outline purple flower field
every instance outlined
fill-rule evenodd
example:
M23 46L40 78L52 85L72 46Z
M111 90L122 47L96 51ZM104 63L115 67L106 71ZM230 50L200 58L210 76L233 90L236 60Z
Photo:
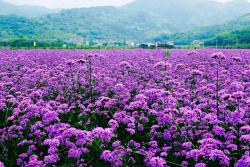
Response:
M55 166L65 167L70 166L88 166L99 167L112 166L116 167L127 166L139 166L158 167L177 166L214 167L218 166L233 167L250 167L250 50L209 50L192 51L184 50L171 50L171 56L166 56L162 50L102 51L47 51L43 50L33 51L0 51L0 167L4 166L8 167L17 166L32 167Z

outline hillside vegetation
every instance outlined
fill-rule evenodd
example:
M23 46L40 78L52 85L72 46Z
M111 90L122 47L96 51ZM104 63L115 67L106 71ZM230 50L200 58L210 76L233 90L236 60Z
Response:
M12 41L23 39L32 41L37 40L47 42L63 41L67 43L79 40L102 40L100 41L115 40L119 41L128 40L132 40L138 42L159 42L174 41L176 45L191 45L194 40L202 40L209 46L214 44L217 39L217 45L228 45L237 41L244 44L250 36L247 31L250 26L250 12L250 3L245 0L236 0L225 3L219 3L211 0L207 1L195 0L158 0L157 3L150 0L137 0L129 4L119 7L111 7L107 6L102 7L80 8L62 10L57 13L45 8L34 7L33 11L29 6L18 6L7 3L0 0L0 41ZM205 13L203 9L207 9ZM44 12L39 12L43 9ZM25 14L20 11L26 12Z
M153 41L158 42L169 40L176 41L174 42L178 45L189 45L195 40L209 41L213 41L218 36L221 40L220 44L227 44L228 39L222 40L226 37L232 39L229 41L236 43L236 41L232 40L236 37L229 37L234 35L236 31L238 35L239 42L246 42L245 38L250 40L250 34L245 30L249 29L250 25L250 14L246 14L244 15L239 17L231 21L227 22L223 24L205 27L200 28L185 32L181 33L171 34L163 34L153 39ZM204 42L210 45L213 43L209 42Z

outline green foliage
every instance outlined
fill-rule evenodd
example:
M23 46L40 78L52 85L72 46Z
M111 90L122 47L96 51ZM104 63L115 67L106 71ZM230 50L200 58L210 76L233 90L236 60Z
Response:
M165 50L165 56L168 57L172 54L171 53L170 50Z
M129 4L118 8L112 7L104 7L82 8L66 10L56 13L45 15L39 18L30 18L18 17L23 15L17 12L18 16L0 16L0 39L4 40L23 37L30 39L57 39L66 41L70 41L80 38L86 40L94 39L99 40L121 40L128 39L138 41L162 41L173 40L177 42L176 44L186 44L195 39L207 39L226 30L231 30L232 26L214 26L203 29L198 29L185 33L176 33L199 27L217 24L241 15L250 12L250 3L233 3L229 5L213 2L206 2L194 0L185 1L165 0L158 0L157 3L150 0L137 0ZM10 6L3 6L0 0L0 10L11 8ZM242 18L241 27L250 19ZM201 5L208 10L205 13L200 7ZM12 12L2 12L2 14L9 14ZM36 15L35 10L32 15ZM237 24L235 23L235 29Z
M191 45L194 40L201 40L205 41L212 38L216 38L216 36L220 36L218 38L224 39L226 38L222 37L224 33L224 36L229 34L235 36L236 32L241 37L245 36L245 38L249 38L249 36L246 31L243 33L240 29L249 27L250 25L250 14L246 14L238 18L226 23L219 25L212 26L200 28L185 32L181 33L171 34L173 35L163 34L153 39L155 41L163 42L164 41L170 40L174 41L176 45ZM206 46L211 46L216 44L212 44L210 43ZM232 34L229 32L239 30L234 33ZM244 43L248 43L247 42L244 38L244 42L242 41L240 42ZM226 41L223 45L228 44ZM235 41L234 39L234 43L235 45Z
M13 49L28 49L47 48L53 49L54 48L63 48L63 44L66 43L61 40L45 41L40 41L35 39L31 39L19 38L17 39L12 39L8 40L0 41L0 46L5 47L9 47ZM36 46L34 46L34 42L36 42ZM73 44L68 44L69 46Z
M75 37L76 36L72 34L68 34L57 29L51 25L50 25L45 22L39 21L35 19L27 18L13 15L9 15L7 16L0 16L0 40L9 40L9 39L13 40L22 38L29 39L52 40L50 39L59 40L65 40L71 37Z
M230 47L241 48L245 48L250 46L250 26L248 27L247 27L237 30L234 31L221 33L210 39L205 42L205 45L208 46L216 46L216 45L220 47L223 46Z
M27 39L22 38L18 39L15 39L0 41L0 47L7 48L15 50L21 50L43 49L51 49L70 50L74 49L83 50L103 50L122 49L120 50L126 49L126 50L130 49L134 49L134 47L124 46L76 46L75 44L69 43L65 43L65 42L61 40L43 41L35 39ZM34 48L34 41L36 41L37 44ZM66 44L66 46L62 46L65 44Z
M130 39L145 40L149 35L154 33L158 31L158 28L155 28L154 24L154 20L148 13L140 12L129 12L126 10L120 10L116 8L112 7L97 7L95 8L90 8L66 10L61 12L57 14L49 15L40 19L44 22L58 28L61 31L67 33L71 33L79 37L87 40L94 39L100 40L111 39L119 39L117 40Z

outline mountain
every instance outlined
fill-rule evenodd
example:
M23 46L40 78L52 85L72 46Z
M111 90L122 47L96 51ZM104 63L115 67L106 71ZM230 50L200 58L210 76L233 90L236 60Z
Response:
M137 0L123 7L124 8L129 11L134 11L150 13L151 16L154 16L156 23L160 24L165 23L172 25L171 30L173 32L186 31L192 29L196 27L201 27L218 24L235 18L250 12L250 3L245 0L236 0L230 1L226 3L220 3L215 1L209 0L154 0L156 1L148 0Z
M195 35L199 33L209 38L222 31L213 29L217 27L211 27L205 32L208 34L203 34L203 31L200 27L215 25L233 19L250 12L250 3L245 0L236 0L225 3L220 3L210 0L141 0L136 0L128 4L120 7L113 7L107 6L101 7L79 8L63 10L57 13L51 13L37 18L17 18L9 20L7 24L14 25L12 26L5 26L1 36L7 38L9 33L11 37L19 37L17 36L40 38L47 36L55 37L60 39L66 36L70 38L97 39L105 40L116 39L120 40L127 39L138 41L149 41L156 37L159 37L163 34L168 37L180 38L187 30L193 30L189 33ZM16 14L21 15L25 15L17 11L36 13L34 10L16 10ZM0 13L7 13L7 11L0 10ZM8 21L8 16L6 16L5 22ZM15 24L17 24L19 28L15 28ZM4 7L0 4L0 9ZM12 6L9 11L11 13ZM32 14L24 14L30 16ZM34 25L31 27L28 25ZM31 29L25 28L30 27ZM3 8L8 9L8 7ZM4 24L1 19L2 24ZM24 31L19 31L21 29Z
M120 8L110 7L96 7L94 8L83 8L77 9L65 10L57 14L52 14L42 18L41 20L53 26L58 28L64 32L70 33L74 32L78 36L83 38L92 39L131 39L142 40L146 37L156 32L159 32L168 27L168 24L160 27L156 27L154 23L156 19L149 14L145 12L129 12Z
M233 46L245 48L250 47L250 26L248 27L240 28L240 29L228 32L221 33L205 41L205 45L208 46Z
M158 0L153 1L151 0L137 0L121 7L104 7L84 8L65 10L59 13L49 15L42 18L42 20L68 33L76 32L74 33L83 38L106 39L132 39L142 41L148 40L163 33L171 34L178 32L190 30L195 28L218 24L235 18L250 12L250 3L245 0L236 0L225 3L221 3L210 0L205 1L203 0Z
M180 33L172 34L163 34L154 38L153 41L157 42L161 42L170 40L175 41L176 44L179 45L189 45L195 40L200 40L205 41L216 36L220 34L226 33L240 29L245 27L249 27L250 25L250 13L249 13L232 20L224 23L222 24L210 26L206 27L198 28L188 31ZM250 36L248 36L249 37L250 39Z
M23 16L10 15L6 15L8 16L0 16L0 40L13 39L19 38L38 39L63 39L65 40L71 37L75 37L71 34L68 34L57 29L45 23L35 19L22 17Z
M49 14L58 12L61 10L57 9L55 10L49 9L42 7L38 6L20 5L14 5L10 3L0 0L0 15L11 15L13 14L21 16L32 17L38 17L40 16Z

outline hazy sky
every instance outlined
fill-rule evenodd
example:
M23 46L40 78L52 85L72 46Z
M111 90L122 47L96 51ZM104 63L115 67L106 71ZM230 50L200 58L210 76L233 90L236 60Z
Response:
M134 0L4 0L15 4L23 5L21 4L36 5L43 6L49 8L68 8L81 7L100 6L111 5L115 6L119 6L130 2ZM231 1L229 0L215 0L220 2Z

